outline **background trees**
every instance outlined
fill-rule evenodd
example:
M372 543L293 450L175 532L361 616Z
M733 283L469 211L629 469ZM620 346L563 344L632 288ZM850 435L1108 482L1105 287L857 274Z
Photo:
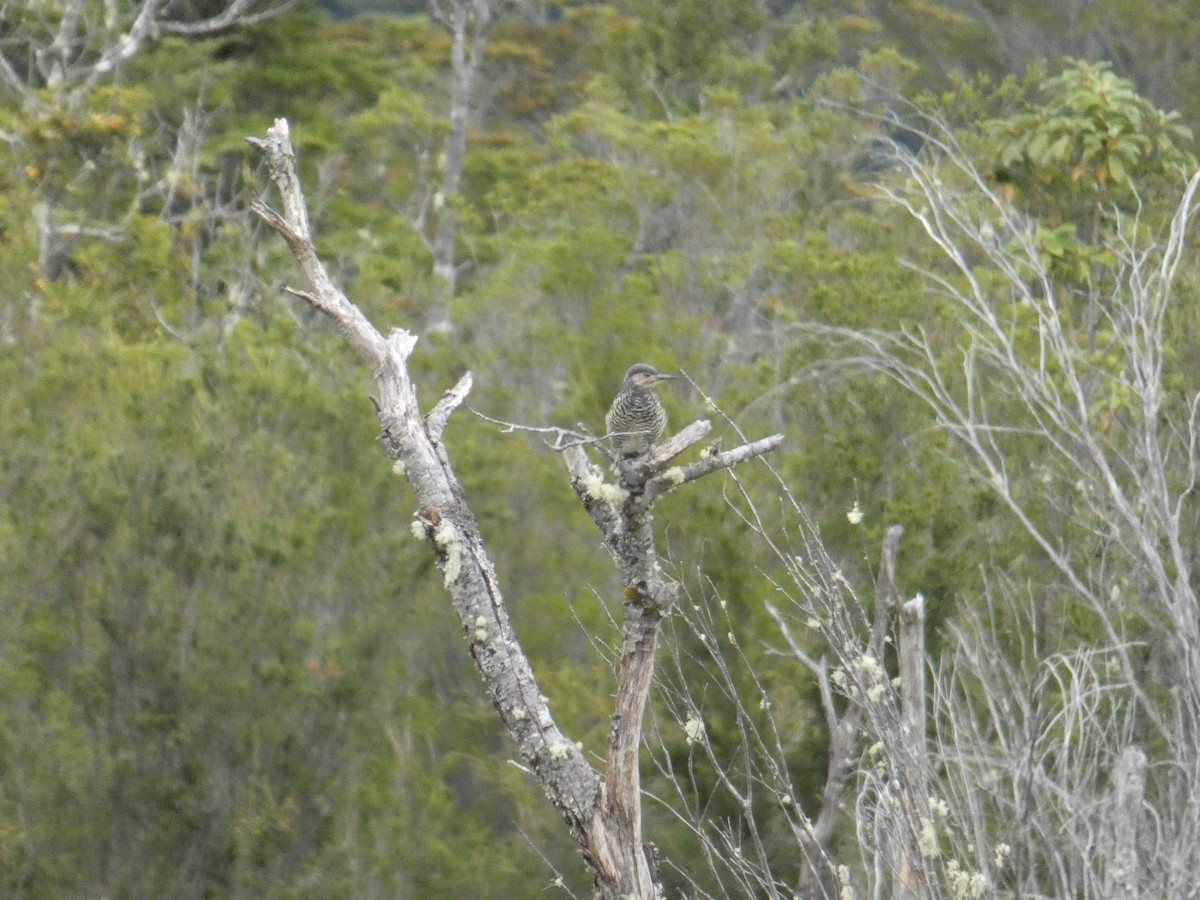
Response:
M856 641L873 620L874 575L886 526L905 525L896 568L901 598L926 597L932 763L938 890L955 896L950 860L986 894L1131 896L1128 880L1088 848L1130 846L1142 889L1184 895L1197 841L1186 803L1195 782L1194 685L1194 235L1186 228L1196 72L1175 6L1147 11L1109 2L1073 18L1067 9L919 4L630 4L519 6L494 21L472 90L452 249L458 273L443 333L426 336L411 361L418 384L449 384L468 366L477 376L471 406L493 417L537 425L598 424L625 367L642 358L695 379L667 398L676 423L704 413L703 390L743 428L789 435L777 472L814 521L802 527L768 472L740 473L759 542L715 487L665 498L657 516L665 559L687 586L645 756L648 836L660 845L669 894L750 895L797 885L805 868L802 815L818 820L829 781L829 724L855 708L848 688L830 681L831 720L809 662L858 674L782 535L842 598L863 598ZM280 114L291 118L321 251L346 289L376 322L423 321L436 281L430 243L453 82L452 37L422 16L330 19L316 9L229 5L68 5L16 4L0 10L5 91L0 109L0 498L0 882L9 896L527 896L555 880L584 895L588 881L554 815L521 772L468 665L425 549L389 525L408 501L376 448L367 387L329 327L280 293L290 261L242 215L260 182L241 141ZM521 637L564 729L594 754L605 750L613 578L553 456L535 441L461 414L448 428ZM824 845L855 890L888 883L880 734L856 745L843 808ZM758 771L779 779L742 806L730 787ZM129 53L118 52L147 8L161 19ZM757 867L730 874L733 847L746 851L754 822ZM1143 777L1143 816L1116 817ZM768 716L778 740L747 761ZM947 40L920 39L933 21Z

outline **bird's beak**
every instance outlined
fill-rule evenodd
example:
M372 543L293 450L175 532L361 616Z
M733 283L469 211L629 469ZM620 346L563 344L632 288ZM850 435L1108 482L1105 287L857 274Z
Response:
M663 373L658 373L656 376L656 381L674 380L676 376L672 375Z

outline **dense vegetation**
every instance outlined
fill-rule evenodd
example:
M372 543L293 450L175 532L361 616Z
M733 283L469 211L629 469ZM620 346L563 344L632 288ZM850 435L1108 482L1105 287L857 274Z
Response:
M1037 611L1038 658L1154 637L1162 624L1138 604L1150 575L1110 549L1126 545L1061 498L1088 489L1051 449L1031 443L1002 490L969 466L926 404L880 367L838 366L864 330L921 329L948 366L962 361L956 306L922 271L961 287L973 266L984 284L1007 284L985 251L949 271L919 222L875 187L896 177L894 145L918 152L949 135L995 195L1038 223L1037 254L1071 306L1062 320L1110 376L1087 415L1115 453L1134 404L1102 307L1125 285L1120 239L1162 235L1195 162L1189 126L1200 112L1200 62L1189 4L1094 3L1080 20L1038 4L632 0L507 8L493 25L472 108L461 190L447 198L441 188L451 82L449 35L427 18L343 0L330 11L301 7L201 36L166 32L95 79L49 76L29 62L52 44L62 16L35 2L0 8L0 54L7 69L0 116L0 894L16 897L537 897L558 876L583 895L587 877L557 817L521 771L470 666L427 548L411 538L409 498L378 448L367 383L338 334L280 288L294 278L286 250L245 212L265 183L243 141L286 115L301 154L319 245L347 292L374 321L423 333L412 363L429 403L466 368L476 373L471 407L497 420L596 429L627 365L643 359L693 379L665 395L675 424L707 415L702 390L746 432L785 431L788 449L773 462L852 581L868 585L885 527L904 524L900 586L928 598L934 660L1002 585ZM511 601L514 620L564 728L598 753L606 737L615 580L555 456L539 440L460 413L446 435ZM662 504L660 540L697 595L727 605L744 655L746 697L770 694L800 808L815 809L826 777L827 739L812 679L773 652L782 642L762 603L776 592L779 562L727 504L714 481ZM1197 263L1184 256L1160 365L1167 406L1193 396L1200 366L1193 349ZM661 757L676 762L715 820L738 815L664 708ZM1098 616L1036 536L1095 560L1096 577L1111 588L1112 616ZM674 866L687 869L695 838L669 810L649 804L647 832ZM432 270L431 235L452 210L459 277L450 295ZM798 868L784 825L763 811L773 862L785 874ZM765 472L745 471L770 529L785 518ZM735 748L739 737L714 694L707 740ZM694 630L680 628L676 650L682 672L704 655ZM1148 651L1139 658L1165 698L1177 673ZM1023 399L998 388L989 411L1001 422ZM1037 336L1018 308L1012 326L1031 354ZM1004 492L1024 498L1036 529L1014 517ZM673 869L665 874L674 897L689 881ZM687 891L719 890L697 870Z

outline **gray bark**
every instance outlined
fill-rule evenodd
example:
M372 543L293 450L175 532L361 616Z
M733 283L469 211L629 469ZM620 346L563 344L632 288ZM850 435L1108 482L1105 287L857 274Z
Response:
M498 712L529 769L566 822L594 876L597 899L661 897L656 858L642 839L638 753L651 683L661 620L674 603L679 586L662 575L655 550L649 510L655 499L676 486L778 447L783 437L777 435L667 471L669 460L708 433L708 423L698 421L645 456L621 465L619 485L607 485L580 445L569 446L563 453L575 488L622 572L626 612L617 690L605 775L601 776L556 724L511 625L497 578L461 485L455 475L442 434L449 417L463 402L472 384L469 372L424 416L406 366L417 337L401 328L384 337L333 283L315 251L286 121L278 119L264 139L249 139L263 154L282 201L282 213L257 200L251 210L286 240L309 290L289 290L332 318L374 375L384 448L417 496L414 530L429 541L478 670Z
M1137 900L1139 893L1138 881L1139 865L1138 834L1146 783L1148 762L1145 754L1138 746L1128 746L1119 755L1112 773L1112 810L1108 852L1104 855L1104 896L1110 900Z
M440 331L450 330L449 302L456 292L458 272L455 248L459 227L459 217L455 205L459 194L465 163L471 97L483 60L493 16L490 0L430 0L431 17L451 35L451 61L452 77L449 116L440 190L435 204L436 223L430 248L433 258L433 274L443 282L444 293L430 305L427 328Z

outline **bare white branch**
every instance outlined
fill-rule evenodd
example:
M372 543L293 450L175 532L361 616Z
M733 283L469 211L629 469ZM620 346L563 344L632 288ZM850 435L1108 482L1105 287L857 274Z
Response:
M58 17L47 15L52 7L39 3L18 4L16 15L7 22L6 40L10 51L0 55L0 82L20 96L28 107L41 107L46 101L38 92L46 87L74 102L91 92L103 79L112 75L121 65L147 49L165 33L204 36L251 24L282 13L293 5L293 0L225 0L199 16L190 5L161 0L95 4L84 0L65 0L52 6Z
M466 372L456 385L447 391L426 417L427 426L432 440L436 442L440 441L445 427L451 415L459 406L463 404L473 384L472 373Z
M433 550L474 660L499 713L527 765L565 819L596 876L598 897L629 895L652 899L656 892L639 838L637 794L615 789L631 777L626 769L633 764L632 783L636 789L636 737L619 736L634 747L621 747L604 781L585 759L580 748L559 730L512 628L496 577L463 489L455 477L440 433L453 410L463 401L472 381L465 375L434 408L428 419L421 415L406 363L416 343L415 335L397 328L384 338L332 282L314 250L286 121L278 119L265 138L250 140L263 154L283 204L283 214L258 201L252 211L286 240L310 290L297 293L331 316L369 367L376 382L384 446L418 497L417 526ZM650 643L641 644L637 629L629 629L626 640L653 657L653 630L646 631ZM636 672L632 679L649 681L649 672ZM654 622L656 614L646 609L644 620Z

